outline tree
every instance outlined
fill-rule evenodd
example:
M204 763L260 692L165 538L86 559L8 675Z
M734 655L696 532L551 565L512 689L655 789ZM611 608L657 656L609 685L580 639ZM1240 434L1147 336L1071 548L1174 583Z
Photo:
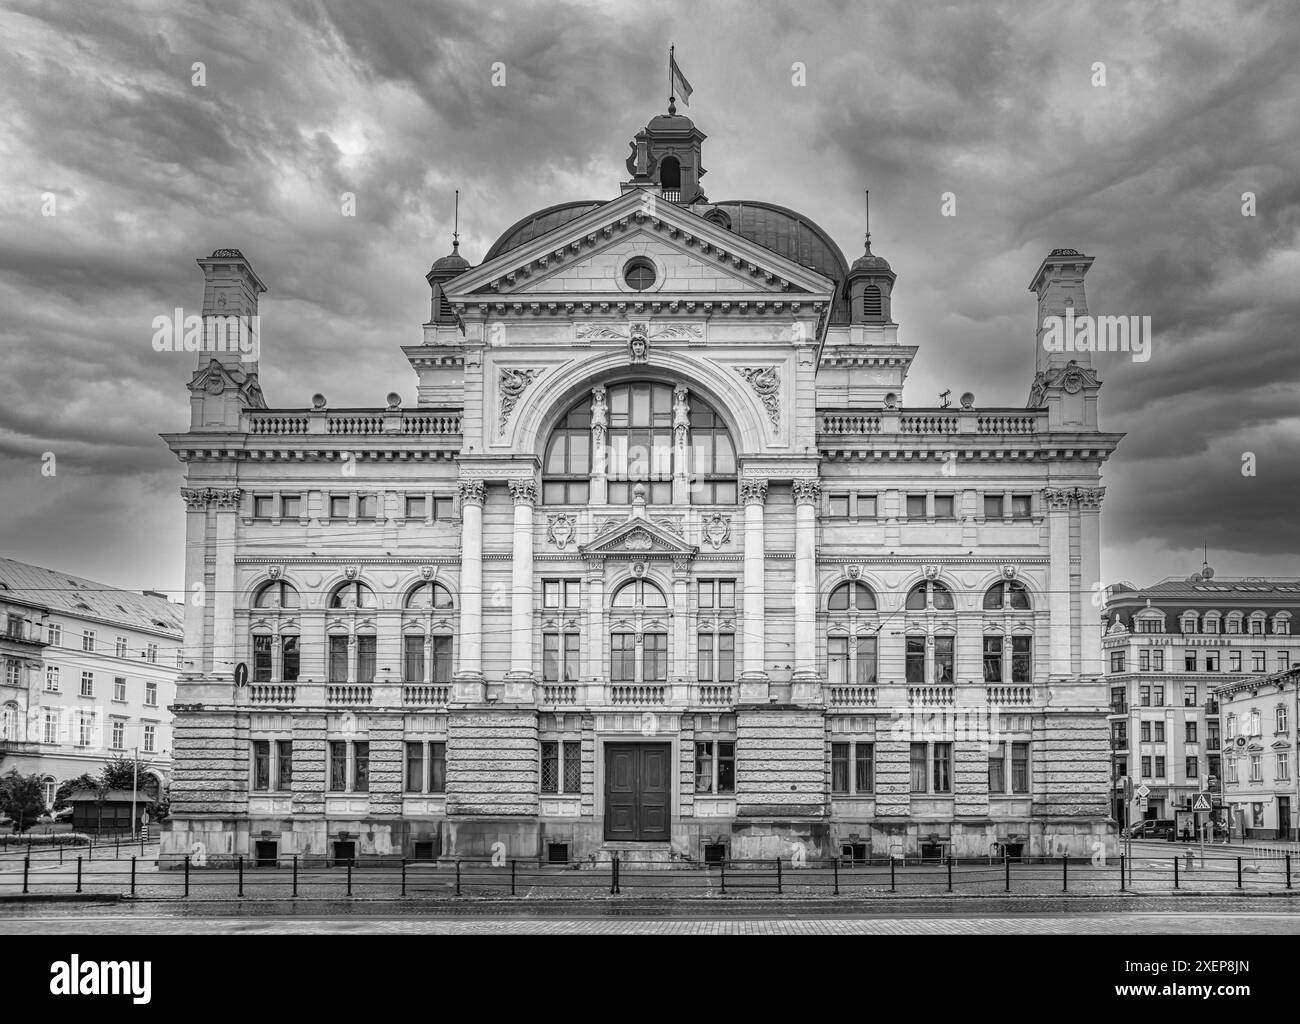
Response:
M11 769L9 773L0 778L0 811L14 820L19 833L34 824L45 811L44 783L41 776L34 774L24 777L15 769Z
M99 779L105 789L130 791L135 787L137 780L141 786L145 785L151 777L147 774L148 762L117 755L102 768Z

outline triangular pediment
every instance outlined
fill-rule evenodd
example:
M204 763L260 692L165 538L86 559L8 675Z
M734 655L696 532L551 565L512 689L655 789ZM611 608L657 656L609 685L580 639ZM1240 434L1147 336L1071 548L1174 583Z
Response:
M698 552L698 546L688 544L678 535L665 527L635 515L620 524L611 524L590 543L578 548L583 557L627 556L632 557L694 557Z
M634 189L619 198L458 276L446 285L447 297L454 303L487 298L505 302L513 295L564 294L605 294L631 300L647 300L668 295L678 297L765 293L829 302L836 284L827 277L642 189ZM622 266L635 254L661 260L655 289L634 292L621 279Z

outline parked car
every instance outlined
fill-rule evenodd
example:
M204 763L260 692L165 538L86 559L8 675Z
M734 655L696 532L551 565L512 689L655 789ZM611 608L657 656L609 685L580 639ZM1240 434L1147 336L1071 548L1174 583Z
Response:
M1170 819L1147 819L1132 826L1128 831L1128 837L1135 839L1167 839L1175 833L1175 822Z

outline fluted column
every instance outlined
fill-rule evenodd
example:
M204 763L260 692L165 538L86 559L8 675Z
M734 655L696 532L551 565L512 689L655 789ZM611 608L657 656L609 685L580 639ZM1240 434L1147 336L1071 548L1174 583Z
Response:
M796 480L793 484L795 507L795 583L794 590L795 660L793 680L796 690L808 687L815 689L819 680L816 663L817 638L816 623L816 512L821 492L820 483L814 480ZM791 694L795 702L803 702L816 696L814 692Z
M482 571L482 511L486 493L485 481L468 479L459 481L462 523L461 544L460 604L457 670L455 675L456 699L474 701L483 699L482 640L483 625L482 618L483 576Z
M1082 488L1077 491L1080 521L1080 550L1081 674L1085 677L1099 677L1103 671L1102 639L1100 629L1096 627L1097 607L1092 603L1100 579L1100 507L1106 488L1093 488Z
M604 677L604 654L606 643L604 619L604 562L597 564L591 569L587 578L588 587L587 598L587 621L586 674L590 679L600 679Z
M205 576L205 560L207 545L207 511L209 503L209 492L203 488L182 488L181 494L186 506L186 525L184 579L185 594L184 625L184 648L182 672L202 672L207 667L205 653L205 610L212 596L208 591Z
M236 580L234 560L236 523L242 490L238 488L218 488L209 492L216 509L215 542L215 566L213 604L213 656L212 673L232 678L236 663L245 660L237 655L234 633L234 611Z
M508 485L514 504L512 559L512 577L511 656L508 682L531 682L533 678L533 617L534 595L533 564L533 523L537 489L535 482L529 478L509 481Z
M1069 677L1071 670L1070 549L1070 506L1074 491L1064 488L1045 488L1042 493L1047 510L1049 542L1050 675L1055 678Z
M741 497L745 507L743 634L742 700L766 701L768 691L765 664L765 559L764 508L768 482L762 479L742 480L740 487Z
M675 610L672 622L672 634L670 658L670 681L675 688L694 676L690 660L689 630L690 618L685 611L690 607L689 596L691 561L685 558L673 559L673 603ZM688 699L684 689L676 695L676 699Z

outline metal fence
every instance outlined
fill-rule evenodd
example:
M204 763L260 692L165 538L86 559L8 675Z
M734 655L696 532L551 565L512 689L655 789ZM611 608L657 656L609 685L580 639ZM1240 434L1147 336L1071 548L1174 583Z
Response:
M1199 856L1186 851L1177 856L1136 856L1103 862L1063 858L990 862L927 862L769 859L751 860L728 859L709 864L670 864L624 858L570 865L547 864L543 859L467 858L432 861L365 858L343 861L289 857L269 863L241 857L219 866L195 867L185 855L159 857L155 847L142 854L138 845L98 848L95 859L86 848L71 848L51 857L26 856L0 864L0 897L111 896L153 900L388 899L526 898L595 899L632 895L686 898L799 896L868 898L887 895L998 894L1045 895L1054 894L1283 893L1293 888L1291 855Z

